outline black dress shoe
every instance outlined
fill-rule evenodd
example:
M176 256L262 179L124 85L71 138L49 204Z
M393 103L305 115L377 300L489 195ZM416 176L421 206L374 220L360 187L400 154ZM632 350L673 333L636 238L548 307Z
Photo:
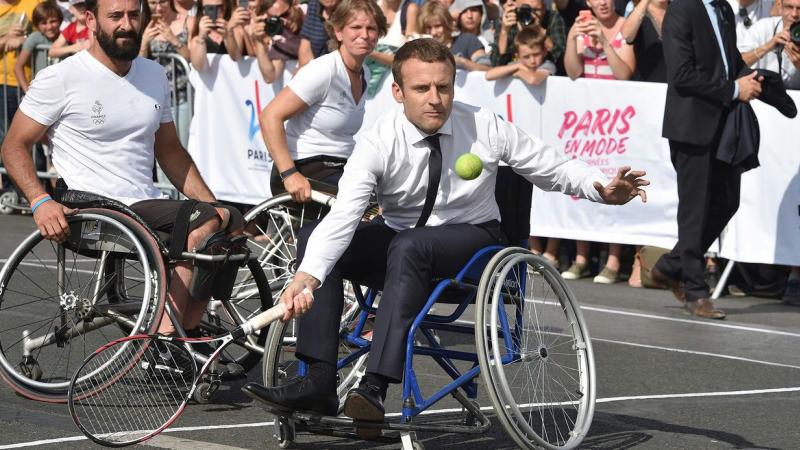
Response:
M241 390L253 398L269 405L276 409L280 409L286 412L297 411L308 411L328 416L336 416L338 412L339 401L335 391L331 392L321 392L309 378L299 378L284 385L277 387L268 388L256 383L247 383Z
M375 422L384 422L385 410L380 388L367 383L362 382L358 387L350 391L345 402L344 411L345 415L358 421ZM356 431L359 437L366 440L375 439L381 436L381 430L377 428L358 428L357 426Z

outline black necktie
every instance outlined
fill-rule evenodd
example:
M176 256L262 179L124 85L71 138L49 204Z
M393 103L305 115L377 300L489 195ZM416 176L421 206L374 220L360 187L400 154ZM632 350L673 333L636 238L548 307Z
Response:
M426 197L422 212L415 228L425 226L433 208L436 198L441 177L442 167L442 157L440 144L439 140L440 134L436 133L425 138L431 149L428 164L428 175L429 181L426 193Z
M729 65L731 64L732 60L728 57L729 53L727 47L726 20L723 13L722 2L725 0L712 0L710 3L714 9L721 38L723 46L721 49ZM726 78L731 77L726 72ZM731 70L730 65L727 71Z

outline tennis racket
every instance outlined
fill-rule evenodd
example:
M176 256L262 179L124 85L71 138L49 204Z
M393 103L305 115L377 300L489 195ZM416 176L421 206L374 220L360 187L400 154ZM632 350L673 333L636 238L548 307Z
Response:
M71 380L68 396L69 409L73 420L83 434L101 446L120 447L142 442L155 436L175 422L182 413L209 368L229 344L267 326L284 315L284 306L279 303L226 334L217 337L195 338L177 338L160 335L133 335L113 341L99 348L84 361ZM194 360L185 343L217 343L216 349L199 371Z

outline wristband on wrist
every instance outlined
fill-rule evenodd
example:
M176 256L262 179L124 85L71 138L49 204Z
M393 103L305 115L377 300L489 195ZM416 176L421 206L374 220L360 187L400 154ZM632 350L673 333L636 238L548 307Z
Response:
M285 181L288 177L294 174L299 172L296 166L291 167L291 168L279 173L281 180L281 181Z
M37 197L38 199L32 204L31 208L31 212L33 213L43 204L53 199L49 195L45 194L44 196Z
M45 192L31 199L31 200L29 203L32 205L36 203L40 200L46 197L49 197L49 194Z

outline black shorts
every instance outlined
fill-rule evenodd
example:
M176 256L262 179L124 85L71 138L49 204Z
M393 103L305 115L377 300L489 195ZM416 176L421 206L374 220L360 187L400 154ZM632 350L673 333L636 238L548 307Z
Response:
M325 155L321 155L313 157L295 160L295 166L302 175L311 180L317 181L322 183L312 185L313 189L336 195L338 188L338 183L343 173L344 166L347 160L342 158L333 157ZM277 166L273 165L270 182L271 192L273 196L286 192L278 171Z
M165 233L171 233L176 222L179 209L186 200L158 199L135 202L129 207L142 218L153 230ZM195 210L190 217L189 231L196 229L204 223L218 216L215 206L208 203L200 202L195 205ZM224 205L218 205L217 207L229 209L231 219L226 230L234 230L243 227L243 217L237 209Z

